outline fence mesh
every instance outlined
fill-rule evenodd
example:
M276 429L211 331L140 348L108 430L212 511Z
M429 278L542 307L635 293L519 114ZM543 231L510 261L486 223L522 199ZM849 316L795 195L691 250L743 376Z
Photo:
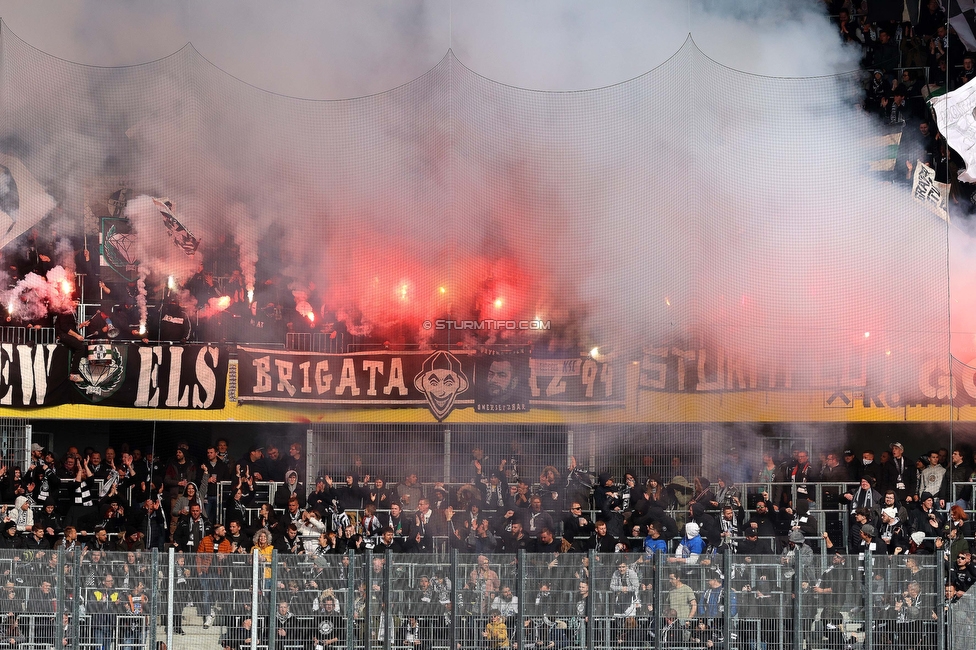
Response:
M541 552L459 554L443 550L430 554L371 552L357 554L320 553L317 540L305 540L307 552L294 554L272 551L182 554L85 550L2 550L4 641L13 647L148 648L160 640L175 648L386 648L407 646L425 648L573 647L586 648L781 647L832 648L856 647L969 648L973 637L971 595L947 603L942 588L943 575L934 556L780 555L715 554L680 561L673 555L652 556L641 552L577 553Z

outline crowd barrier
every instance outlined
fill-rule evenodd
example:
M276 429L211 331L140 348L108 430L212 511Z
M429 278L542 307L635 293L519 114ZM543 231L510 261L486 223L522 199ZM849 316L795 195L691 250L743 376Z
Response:
M946 603L943 564L931 556L833 557L825 569L799 557L715 555L683 563L664 555L571 553L464 555L454 552L440 556L408 554L280 555L277 551L229 554L55 552L2 550L0 568L4 576L2 643L11 647L115 650L145 648L219 648L267 650L495 648L803 648L890 647L950 649L975 647L973 594Z

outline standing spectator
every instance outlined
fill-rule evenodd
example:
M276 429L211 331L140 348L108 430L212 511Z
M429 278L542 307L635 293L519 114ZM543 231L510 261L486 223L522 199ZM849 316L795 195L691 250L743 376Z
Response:
M87 467L87 459L82 459L79 463L76 453L75 458L76 463L73 483L62 482L63 487L69 486L73 489L70 495L71 502L66 519L66 523L85 530L90 530L98 513L95 503L94 491L95 487L91 479L91 475Z
M200 505L201 509L205 508L206 500L206 493L200 494L195 483L189 481L185 486L181 492L180 496L175 499L171 511L171 516L178 518L188 515L190 506L194 504Z
M232 547L230 541L226 539L226 531L225 526L219 523L214 526L211 534L203 538L197 548L197 574L203 594L203 605L201 613L206 612L203 626L206 630L214 623L215 617L214 605L226 587L223 578L224 564L221 555L232 553Z
M265 446L263 462L265 473L264 480L279 482L284 481L286 462L277 446L273 443Z
M729 449L727 457L722 463L719 469L720 476L724 477L729 484L737 484L749 482L754 475L754 468L750 462L742 458L738 447L733 446Z
M134 648L143 644L148 621L149 603L149 595L146 591L144 583L140 580L135 585L127 596L127 600L124 604L127 615L133 617L124 624L121 647Z
M174 533L174 543L177 548L188 553L195 553L205 537L212 534L212 527L210 523L202 514L202 506L198 503L194 503L189 506L188 513L181 517Z
M947 496L946 489L946 469L939 463L939 451L933 450L927 453L929 465L921 470L918 486L919 494L928 493L934 498L940 509L944 508Z
M78 324L75 314L79 304L77 300L72 300L69 308L55 315L55 332L59 342L70 349L69 353L71 358L69 380L76 383L83 381L80 372L80 364L82 357L87 356L88 348L84 338L78 329L87 326L87 322Z
M276 640L276 645L281 646L299 644L303 642L300 625L297 617L290 610L288 601L279 601L276 614L273 624L275 630Z
M968 550L958 555L954 564L950 565L949 570L948 585L946 589L946 596L953 602L958 600L976 584L976 568L971 561L971 554Z
M95 645L104 650L110 650L113 642L117 618L124 610L125 600L120 592L114 587L114 577L110 574L106 574L102 580L102 584L91 593L92 598L88 608L91 615L91 624Z
M844 636L841 628L843 621L843 611L853 579L850 571L845 565L845 557L837 551L832 557L831 562L827 569L822 573L812 589L822 610L820 621L820 637L826 637L829 648L836 648L844 647Z
M212 521L216 521L216 509L218 492L221 488L220 483L229 482L234 479L234 475L228 464L219 458L217 448L212 445L206 448L206 459L201 465L200 484L201 490L206 496L206 504L205 511L208 518Z
M263 452L262 448L256 446L252 446L245 455L236 463L236 472L238 476L246 476L252 478L257 481L262 481L269 480L262 474L263 468L261 461L263 457Z
M174 459L166 468L163 481L167 494L167 499L165 503L167 511L171 509L177 499L189 483L197 483L197 468L188 457L189 447L184 441L178 444ZM171 530L175 527L177 516L172 516L171 521Z
M306 469L305 465L306 461L303 452L302 444L298 442L294 442L289 445L288 457L284 458L284 464L286 472L289 470L297 472L299 483L306 484Z
M949 469L947 470L949 483L948 490L949 499L955 498L954 503L964 509L969 508L969 503L972 493L972 489L970 485L970 477L972 473L972 469L965 461L965 456L963 450L959 448L955 448L951 454L951 463Z
M306 493L305 486L298 481L299 476L297 472L293 470L288 470L285 475L285 483L277 487L274 499L274 507L282 509L287 508L289 501L294 497L297 501L300 508L304 508L306 504Z
M488 557L484 555L478 555L476 567L470 572L468 577L467 588L471 590L475 599L477 611L483 615L488 612L490 605L500 588L500 581L497 573L490 566Z
M891 444L892 457L882 466L882 479L879 483L879 491L884 492L892 489L895 493L897 500L902 502L911 501L915 488L914 482L915 473L904 455L904 447L899 441Z
M691 620L697 616L697 599L693 590L684 582L682 574L676 571L670 571L669 576L670 589L667 595L667 607L675 611L680 627L687 628Z
M32 614L38 615L34 622L35 640L39 643L53 645L55 637L55 631L57 607L56 595L52 588L52 583L50 579L43 579L37 589L32 589L30 595L27 606L28 611Z
M523 529L529 537L536 537L544 527L554 531L555 527L551 514L543 510L541 497L535 495L530 498L530 503L529 508L518 513L519 520L522 522Z
M897 45L892 38L891 33L887 30L881 30L878 34L878 38L877 42L873 44L871 55L871 67L883 70L886 76L891 76L900 64L900 53Z
M396 486L395 491L397 497L404 511L412 513L416 510L422 497L422 493L417 474L412 472L404 478L404 480Z

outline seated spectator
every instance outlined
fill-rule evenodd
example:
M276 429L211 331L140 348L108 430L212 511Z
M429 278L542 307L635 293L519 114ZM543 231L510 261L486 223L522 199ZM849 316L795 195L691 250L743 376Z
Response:
M550 528L544 527L540 532L537 538L530 541L526 550L533 553L557 553L561 551L562 539L556 537Z
M760 532L758 523L754 521L750 521L744 528L744 538L736 541L736 552L741 555L750 556L768 555L773 553L772 539L760 539Z
M679 543L673 557L668 558L668 563L686 563L693 564L697 563L699 558L706 551L706 544L699 534L700 530L698 524L690 522L685 525L685 534Z
M490 612L489 620L485 626L482 636L485 640L488 648L508 648L510 647L507 627L500 611L494 610Z
M506 623L507 628L517 625L517 618L519 611L519 599L513 592L511 586L507 585L503 585L500 592L495 596L490 605L492 611L498 611Z
M12 511L7 514L6 521L14 523L18 533L30 532L34 524L34 516L32 508L32 500L27 496L23 495L16 498Z
M220 638L218 643L223 650L238 650L243 647L250 647L252 640L252 619L249 617L242 618L239 626L228 626L226 631ZM262 644L264 640L259 637L258 643Z
M644 549L646 554L651 556L657 553L668 554L668 548L667 542L661 535L659 527L661 526L660 522L652 521L647 525L647 534L644 541Z

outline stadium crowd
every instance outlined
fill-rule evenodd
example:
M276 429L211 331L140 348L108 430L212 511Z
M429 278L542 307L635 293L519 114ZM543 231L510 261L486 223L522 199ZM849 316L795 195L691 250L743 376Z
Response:
M606 632L625 645L640 645L669 626L674 640L714 646L722 636L725 576L719 568L727 554L741 567L773 558L783 567L796 565L822 610L823 638L828 640L850 602L858 557L870 555L895 571L878 595L900 622L937 620L942 604L958 601L976 580L971 550L976 541L969 517L975 473L966 449L937 449L911 460L898 442L876 457L872 450L827 452L816 462L801 448L784 461L766 453L759 468L752 469L733 447L714 479L692 474L677 456L668 475L594 475L571 461L565 470L543 465L536 481L518 473L525 463L518 456L491 462L480 447L472 451L467 480L459 484L423 483L409 470L394 483L371 473L357 456L341 476L319 475L306 487L303 445L252 447L235 460L223 439L206 448L205 460L193 459L188 445L180 442L167 463L137 449L68 449L62 459L34 444L27 468L3 467L0 491L5 507L0 553L23 553L19 564L7 572L8 587L16 580L39 581L31 597L50 592L58 552L81 549L85 581L96 593L113 593L115 614L132 613L149 588L145 551L174 547L186 589L173 611L176 633L183 633L182 610L194 599L204 628L229 626L227 634L244 634L240 615L232 621L215 606L231 580L217 571L235 556L256 553L267 564L275 550L281 564L277 584L284 619L290 612L308 622L294 633L312 637L329 609L338 612L349 584L350 558L374 557L354 577L358 606L366 607L365 585L379 586L388 550L415 567L410 579L398 574L398 619L428 644L448 633L450 580L440 559L450 549L475 559L461 589L466 616L499 648L517 642L579 641L589 607L604 607L616 617ZM754 593L759 575L740 572L733 576L734 611L761 619L774 612ZM497 560L524 551L529 559L523 570L534 606L524 609L532 625L519 630L515 561ZM667 566L666 609L656 619L651 606L656 555ZM600 587L588 605L591 569ZM935 585L937 563L942 563L945 585ZM127 554L125 563L102 561L118 553ZM781 572L767 577L778 585L789 576ZM600 566L589 566L592 550ZM377 594L380 610L389 601Z
M943 620L945 604L959 601L975 581L972 483L976 480L976 457L967 449L937 449L910 457L899 442L882 451L831 450L816 459L800 448L784 460L767 453L755 469L733 449L714 477L675 461L664 471L647 475L592 473L571 459L568 466L542 465L537 476L521 475L522 459L489 460L480 448L472 451L467 479L460 483L422 482L416 473L381 478L354 458L342 475L309 475L302 445L251 447L240 457L231 456L228 440L219 439L197 460L183 442L165 462L146 449L68 449L61 457L35 444L26 467L0 466L0 502L4 505L0 559L12 559L4 571L5 619L0 624L0 643L13 647L31 640L65 646L74 622L54 602L66 555L80 552L89 638L102 650L145 643L145 626L118 627L119 616L146 617L157 580L146 561L147 551L176 549L176 601L171 625L181 635L185 611L193 601L204 629L218 627L221 647L231 649L270 637L316 650L347 641L347 593L353 603L353 634L372 626L377 641L395 637L398 647L429 648L451 638L452 608L460 604L469 620L463 633L490 648L562 648L579 645L598 606L613 612L605 632L617 646L646 647L660 637L673 645L718 648L725 644L724 615L775 620L772 593L795 574L768 566L795 567L820 615L805 617L804 634L820 634L811 647L843 647L850 641L841 624L853 616L859 567L867 555L893 569L877 596L898 630L911 630L912 648L936 645L924 622ZM962 213L976 212L976 189L955 179L960 163L936 127L926 99L970 81L976 66L948 25L937 0L926 2L916 23L871 22L863 3L827 0L841 39L862 50L866 76L862 107L904 130L895 167L887 181L909 183L917 160L936 169L937 178L952 185L952 203ZM279 340L286 331L309 331L302 304L316 311L315 294L294 295L287 279L270 273L253 304L245 300L236 253L227 253L212 272L200 269L184 290L200 305L224 293L232 298L225 317L247 323L249 340ZM80 252L74 261L88 295L104 299L90 322L102 334L115 326L123 339L139 340L136 285L101 285L89 255ZM24 257L7 265L14 282L30 273L45 274L57 261L58 242L42 243L35 232L25 236ZM265 587L246 601L222 608L218 595L249 581L231 569L231 558L258 553ZM409 557L416 571L396 574L398 629L389 629L386 616L368 623L377 611L393 607L393 596L374 592L394 568L386 564L386 551ZM455 590L441 557L450 549L473 558ZM664 561L667 584L659 584L664 611L653 612L654 570ZM150 338L185 340L190 330L149 333ZM274 590L270 589L272 552L282 560ZM719 569L729 555L741 569L729 576ZM762 623L754 629L739 628L744 640L762 636ZM515 594L519 572L526 578L524 603ZM518 567L508 558L525 551L529 567ZM277 594L276 615L266 615L272 591ZM8 324L17 324L18 314L5 313ZM724 602L729 581L734 600Z
M848 0L824 0L842 42L861 51L861 65L866 74L860 106L865 111L874 114L894 132L902 134L894 166L884 166L880 176L884 181L911 185L914 167L920 162L932 168L938 181L950 185L949 206L952 214L966 218L976 212L976 185L960 181L956 174L966 166L961 157L947 146L928 100L958 88L971 81L976 73L976 56L964 46L954 28L948 23L944 4L938 0L925 0L919 3L917 18L911 21L895 20L872 20L871 3Z

